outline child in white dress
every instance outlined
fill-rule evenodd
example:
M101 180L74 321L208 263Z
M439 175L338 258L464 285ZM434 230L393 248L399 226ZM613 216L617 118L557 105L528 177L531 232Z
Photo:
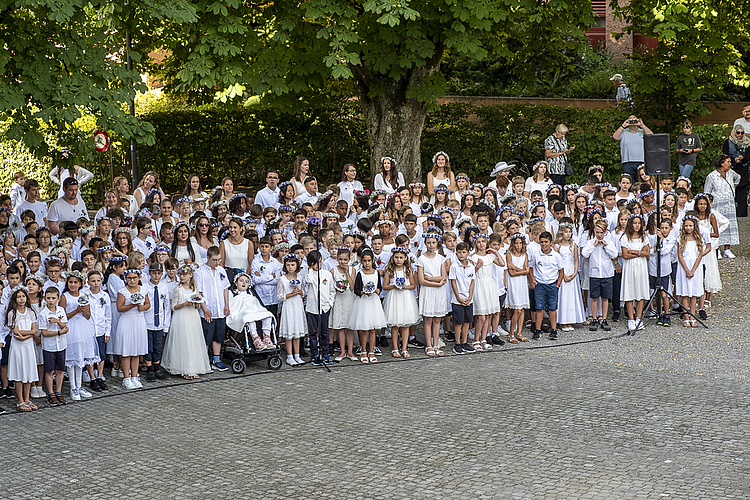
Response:
M113 352L121 357L121 365L123 373L123 386L127 389L138 389L143 387L138 374L139 356L147 354L148 350L148 335L144 312L150 308L150 300L147 294L142 293L142 288L140 284L141 271L137 269L129 269L124 272L125 285L117 294L117 309L120 314L117 329Z
M522 329L524 325L524 310L530 308L528 275L529 271L528 256L526 250L526 241L523 233L515 233L510 236L510 248L506 254L507 268L507 307L512 310L512 314L508 338L509 343L527 342L530 340L522 335Z
M684 308L689 310L692 315L696 316L696 300L704 293L703 259L706 254L712 250L710 241L704 242L699 229L699 220L693 215L684 215L682 224L682 228L678 245L678 260L679 264L677 272L676 290L678 295L682 297L682 304ZM697 321L685 314L683 323L684 327L698 327Z
M644 223L640 215L632 214L628 219L625 232L621 240L621 252L623 261L621 301L625 303L629 319L628 328L629 332L644 328L641 318L645 300L649 299L648 259L651 251L645 236Z
M564 277L559 290L558 322L562 331L574 331L573 324L585 322L585 315L578 272L579 264L579 248L573 240L573 224L569 222L564 222L559 225L556 238L555 249L562 257L564 265Z
M409 253L407 248L396 247L391 250L392 255L385 269L383 284L383 289L388 292L384 304L384 312L388 326L391 328L391 336L393 344L392 356L398 358L410 358L407 345L409 336L410 327L417 324L420 318L418 306L413 291L416 287L415 277L408 259ZM401 336L401 351L398 347L399 332Z
M447 295L445 289L448 273L445 267L446 258L442 255L440 245L441 235L434 233L423 233L426 250L417 260L418 274L418 281L420 285L419 310L424 319L424 326L427 357L444 356L443 352L438 348L439 334L439 326L443 317L448 313Z
M250 289L251 279L249 274L242 272L234 277L234 289L230 295L229 304L230 314L227 318L227 327L238 332L244 332L246 345L249 349L251 338L256 351L276 348L272 337L273 317L272 312L265 308ZM257 330L257 322L261 322L262 339Z
M353 330L348 329L348 324L355 298L354 292L355 272L353 267L349 266L350 250L346 247L338 247L336 251L337 266L330 269L335 283L336 294L329 318L329 328L332 332L333 337L338 339L341 350L340 354L334 358L334 362L340 362L347 357L353 361L357 360L353 352Z
M287 340L285 344L287 353L286 363L292 366L302 365L306 362L300 357L300 341L307 333L307 324L303 301L304 293L304 287L298 277L300 269L300 262L295 254L287 254L283 260L283 267L284 275L280 278L277 288L277 299L283 303L281 315L279 335Z
M95 328L91 319L90 304L90 297L81 290L86 280L85 275L80 271L71 271L67 273L65 290L60 299L60 307L64 309L67 315L69 332L67 337L66 361L72 400L76 401L82 398L89 398L93 395L82 385L82 372L84 367L96 364L100 361L95 335Z
M349 330L357 330L362 351L359 359L363 363L374 363L378 361L374 353L376 330L386 327L387 323L379 297L381 286L380 276L374 266L376 262L372 250L367 249L362 252L361 259L362 270L358 272L355 279L354 292L357 297L354 302L348 326Z
M34 336L38 333L36 314L28 305L30 301L26 287L18 285L11 294L7 311L5 315L5 324L10 331L13 337L10 348L9 355L7 376L9 380L16 381L15 388L17 400L17 410L27 412L39 409L30 400L31 383L39 380L37 367Z
M482 232L473 236L473 242L475 251L471 258L475 266L474 308L475 332L473 347L475 351L492 350L492 345L486 339L491 325L490 321L491 315L499 313L500 308L498 288L493 279L494 273L494 264L501 266L506 265L497 250L488 247L488 236Z

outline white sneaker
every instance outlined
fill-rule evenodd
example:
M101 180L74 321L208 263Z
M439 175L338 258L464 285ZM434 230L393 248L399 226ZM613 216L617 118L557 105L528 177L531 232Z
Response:
M510 330L511 321L510 320L506 320L505 323L505 331L509 332Z
M442 348L445 347L445 344L442 338L443 337L439 337L438 344L438 348Z
M74 388L72 388L70 392L70 396L72 400L76 401L80 401L81 399L81 397L78 390Z
M82 387L78 389L78 391L81 397L86 398L90 398L92 397L92 393L88 391L85 387Z
M502 336L508 336L509 334L506 330L499 326L498 325L498 330L497 335Z
M124 374L122 370L123 369L118 369L117 372L117 376L121 378L124 378Z
M732 253L730 249L728 249L724 251L724 257L731 259L735 258L736 256Z
M719 250L717 250L717 260L721 260L723 258L722 255L721 251Z
M144 387L143 386L140 380L140 377L134 377L132 378L131 379L132 383L135 389L139 389Z
M629 332L635 331L635 321L629 319L627 324L627 328Z
M118 375L118 370L114 368L112 368L111 373L111 377L117 377Z
M125 378L122 383L123 387L129 390L135 389L135 387L133 383L131 378Z
M88 371L84 370L82 374L82 382L84 383L92 381L91 380Z
M295 355L294 356L294 361L295 361L297 365L302 365L306 363L300 356L301 355L297 354Z
M644 330L645 328L645 326L642 320L638 319L634 322L637 324L637 330Z
M42 388L43 387L35 386L31 388L31 397L34 398L44 398L47 396L45 392Z
M467 338L469 340L474 340L474 337L475 331L473 328L468 331Z
M295 366L299 363L297 363L292 355L287 355L286 359L286 363L291 366Z

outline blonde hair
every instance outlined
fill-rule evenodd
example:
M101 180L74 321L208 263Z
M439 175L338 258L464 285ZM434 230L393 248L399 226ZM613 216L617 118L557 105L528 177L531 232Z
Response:
M699 225L697 221L690 219L683 220L678 246L678 251L683 252L685 247L687 243L687 237L688 235L685 230L684 225L687 221L693 222L694 228L692 234L695 240L697 248L699 253L703 251L703 242L701 234L700 235Z
M139 268L141 264L145 264L145 258L144 254L139 251L135 250L130 253L127 257L126 264L127 269L134 269Z

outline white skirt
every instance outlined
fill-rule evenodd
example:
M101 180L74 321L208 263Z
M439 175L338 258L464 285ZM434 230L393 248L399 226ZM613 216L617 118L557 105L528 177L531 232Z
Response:
M558 313L557 320L558 324L572 324L583 323L585 320L585 313L582 298L581 289L579 285L579 278L577 274L570 282L563 281L558 292Z
M348 328L352 330L359 330L364 331L376 329L385 328L387 324L386 318L378 296L374 295L366 296L364 295L355 299L349 321Z
M424 317L443 317L447 315L448 309L447 294L442 285L441 287L433 287L423 286L420 288L419 305L419 313Z
M39 380L38 375L36 353L34 344L36 343L33 338L21 341L14 338L11 342L9 355L7 376L9 380L25 383L35 382Z
M388 327L408 327L417 324L420 318L419 309L416 298L411 290L395 289L389 291L384 302L384 312Z
M483 279L476 279L473 298L473 304L474 308L473 315L488 315L500 312L499 295L498 286L491 277Z
M164 349L161 365L169 374L178 375L194 376L211 372L211 369L199 314L196 308L186 306L174 312Z

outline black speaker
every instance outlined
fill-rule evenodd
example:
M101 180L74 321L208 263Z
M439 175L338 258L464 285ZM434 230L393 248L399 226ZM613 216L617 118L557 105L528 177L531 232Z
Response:
M671 173L670 162L670 134L652 134L644 136L645 166L645 172L649 175L665 175Z

